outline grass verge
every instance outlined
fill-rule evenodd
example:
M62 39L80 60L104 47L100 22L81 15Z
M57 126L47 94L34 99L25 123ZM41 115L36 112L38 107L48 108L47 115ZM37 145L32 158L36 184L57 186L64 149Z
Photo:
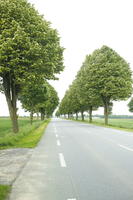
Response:
M108 125L105 125L104 123L104 119L93 119L92 123L91 124L92 124L103 127L111 128L124 131L133 132L133 119L109 119L109 121ZM89 123L90 125L89 121L87 120L83 121L79 119L80 120L71 119L69 120L73 120L78 122Z
M50 119L48 119L42 122L40 121L35 120L33 124L31 125L30 126L29 119L20 119L19 124L20 122L20 130L18 134L16 134L12 133L10 119L0 119L3 123L2 124L2 128L0 131L0 149L15 148L34 148L40 140L47 126L50 121ZM11 190L11 186L7 185L0 185L0 200L6 200Z
M0 200L6 200L11 189L11 186L4 185L0 185Z
M35 121L31 126L29 122L28 124L27 121L23 124L21 119L21 124L22 122L23 126L20 126L20 130L19 133L15 134L12 132L8 130L8 131L6 130L4 135L2 134L0 134L0 149L15 148L32 148L36 146L36 145L39 141L44 131L44 130L50 121L50 119L43 121Z
M34 148L40 140L44 132L44 130L45 130L47 126L50 121L51 120L45 120L45 122L38 127L38 128L33 131L32 131L27 135L20 140L16 143L15 147L28 148Z

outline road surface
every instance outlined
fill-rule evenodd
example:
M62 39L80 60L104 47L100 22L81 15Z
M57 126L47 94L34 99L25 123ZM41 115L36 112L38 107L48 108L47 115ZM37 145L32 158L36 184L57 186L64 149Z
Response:
M59 119L53 119L47 128L46 132L38 146L35 149L30 159L20 175L14 183L12 192L9 200L133 200L133 133L124 132L117 130L111 129L83 123Z

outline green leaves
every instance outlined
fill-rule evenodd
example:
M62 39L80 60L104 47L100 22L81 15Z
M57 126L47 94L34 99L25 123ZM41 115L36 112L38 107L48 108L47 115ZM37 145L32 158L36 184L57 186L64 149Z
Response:
M132 73L130 69L129 64L113 50L106 46L104 46L100 49L98 49L93 52L92 55L87 55L77 75L75 80L69 88L64 97L60 105L59 110L60 114L73 113L80 111L87 111L90 107L97 108L100 106L104 106L104 110L106 125L108 120L108 115L113 105L111 102L115 100L124 100L130 97L132 93L132 76L131 78ZM77 105L76 110L74 109Z
M7 69L7 71L11 70L14 71L17 65L17 76L22 76L22 72L29 71L29 73L33 73L38 70L38 75L40 71L46 79L54 78L54 74L58 73L63 70L63 49L59 43L59 38L56 30L50 28L49 22L45 21L38 13L33 7L24 0L2 0L0 6L1 13L0 14L0 23L1 27L0 34L0 65L5 67L0 69L1 73ZM24 69L21 71L22 67Z
M129 111L132 112L133 112L133 99L132 97L129 103L128 102Z
M131 95L132 91L132 86L131 71L127 62L122 58L114 51L108 47L107 46L103 46L102 48L98 50L93 53L91 58L91 62L95 63L89 67L89 73L91 77L91 83L90 83L94 90L94 92L96 91L99 95L103 96L108 97L112 100L123 100L127 98Z
M0 76L2 80L2 87L5 94L9 106L10 116L12 115L12 120L14 125L14 121L13 117L16 116L17 121L16 109L16 103L18 96L25 86L27 90L27 84L30 89L31 83L34 79L42 81L48 79L56 79L56 74L61 72L64 68L63 63L63 49L60 45L60 39L56 30L51 28L49 23L35 10L33 6L28 3L27 0L1 0L0 3ZM28 100L26 100L26 104L28 104Z
M27 111L34 113L43 113L44 115L51 116L58 104L59 100L57 93L53 87L46 81L36 80L36 77L33 82L33 80L32 79L30 86L29 84L25 87L24 87L19 96L19 100L21 101L22 105L23 108Z

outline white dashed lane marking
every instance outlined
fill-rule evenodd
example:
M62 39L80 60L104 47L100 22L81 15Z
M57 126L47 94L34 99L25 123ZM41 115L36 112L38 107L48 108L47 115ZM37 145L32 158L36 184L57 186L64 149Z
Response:
M59 140L57 140L57 146L61 146L61 144Z
M66 163L64 157L65 156L61 153L59 153L59 158L61 167L66 167Z
M77 200L74 198L72 199L66 199L69 200Z

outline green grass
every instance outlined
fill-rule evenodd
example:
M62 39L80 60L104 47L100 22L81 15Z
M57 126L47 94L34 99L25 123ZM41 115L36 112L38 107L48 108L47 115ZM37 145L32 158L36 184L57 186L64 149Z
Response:
M20 140L16 143L15 147L31 148L35 147L40 140L44 131L47 126L47 125L50 120L46 120L43 124L41 124L38 128L33 131L32 131L27 135Z
M20 130L19 133L15 134L12 131L10 118L0 118L0 149L13 148L17 147L22 148L24 147L31 148L35 147L39 140L40 140L42 133L43 135L44 130L49 122L51 120L46 120L42 122L43 121L38 120L34 120L32 126L28 118L20 118L19 121L19 126Z
M126 130L124 129L128 130L133 131L133 119L109 119L108 124L109 127L111 127L123 129ZM104 119L94 119L93 122L94 123L98 125L104 125Z
M20 130L18 134L14 134L12 131L11 124L11 122L9 118L0 118L0 149L15 148L31 148L35 147L40 140L40 139L43 134L45 129L50 121L50 119L43 121L43 122L39 120L34 120L32 126L28 118L23 118L19 119L19 126ZM7 199L11 189L11 186L7 185L0 185L0 200L5 200Z
M108 124L109 125L105 125L104 123L104 119L102 118L95 119L95 117L92 122L92 124L99 125L97 126L102 126L106 127L113 128L121 130L133 132L133 119L109 119ZM89 123L89 122L86 118L84 122L84 123ZM82 122L84 121L79 120L78 121Z
M11 186L4 185L0 185L0 200L6 200L10 191L11 187Z

